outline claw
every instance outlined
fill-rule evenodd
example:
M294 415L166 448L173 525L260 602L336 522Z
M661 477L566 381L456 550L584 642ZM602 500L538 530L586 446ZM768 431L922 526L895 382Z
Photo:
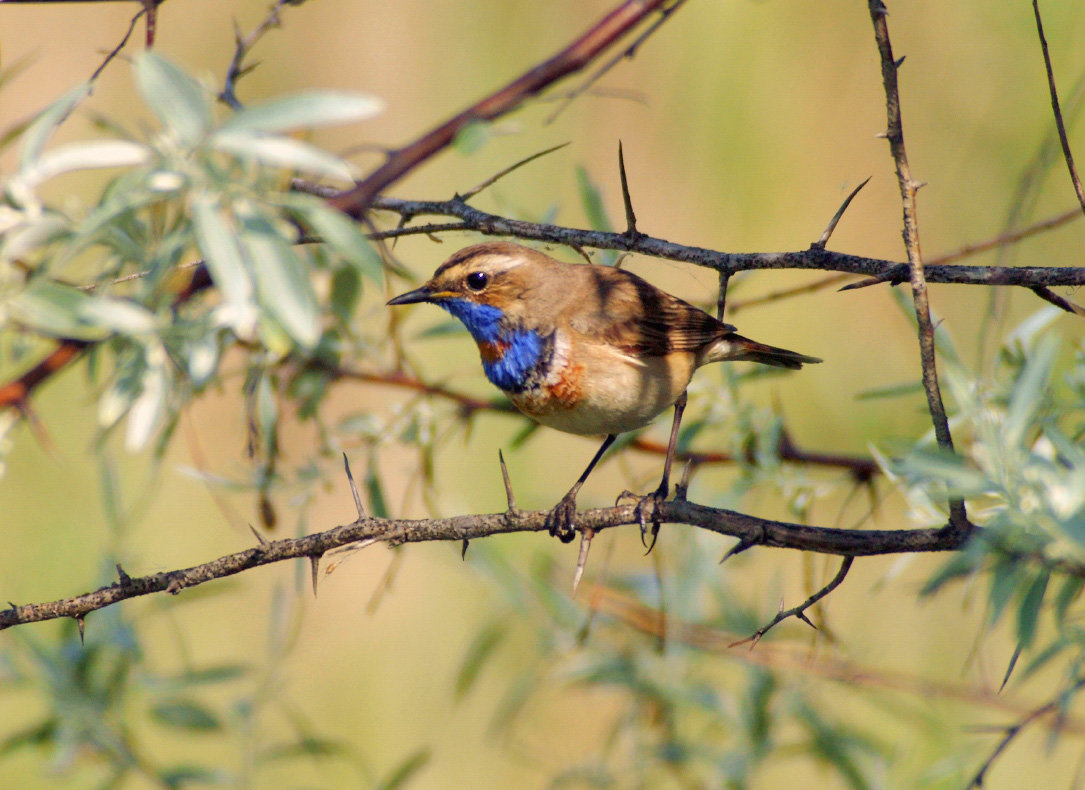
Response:
M634 513L640 528L642 546L646 547L646 555L652 551L656 543L661 524L656 512L659 505L666 500L669 490L661 485L656 491L646 495L638 495L627 490L622 492L616 500L616 506L626 499L630 499L636 502ZM647 539L648 534L652 535L650 544ZM649 525L649 512L650 514L650 528Z
M551 536L556 537L563 543L570 543L576 535L575 526L576 505L574 496L567 495L559 501L547 516L546 525Z

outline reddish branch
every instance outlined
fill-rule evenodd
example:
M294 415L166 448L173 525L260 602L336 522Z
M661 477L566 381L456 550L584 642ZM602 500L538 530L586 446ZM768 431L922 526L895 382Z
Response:
M505 400L487 400L468 395L397 372L387 373L361 371L348 368L337 368L329 372L337 377L374 384L403 388L448 400L458 405L467 417L478 411L489 411L516 415L520 413ZM779 459L786 462L847 470L858 483L868 483L881 472L875 460L867 457L805 450L796 445L785 429L781 434L776 448ZM679 451L675 457L677 461L690 463L694 465L732 463L738 460L732 454L710 451ZM667 450L667 445L638 435L627 445L637 451L663 456Z
M531 69L502 88L402 148L391 152L386 162L348 191L332 198L330 204L356 218L360 218L378 194L415 167L450 145L458 133L470 124L492 120L517 108L526 99L537 94L562 78L584 68L653 13L666 9L667 0L631 0L623 3L571 44L549 59Z

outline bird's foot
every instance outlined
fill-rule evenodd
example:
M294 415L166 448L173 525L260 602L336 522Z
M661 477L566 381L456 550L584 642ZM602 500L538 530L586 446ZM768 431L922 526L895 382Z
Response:
M655 546L661 524L658 513L659 507L667 498L669 491L669 486L662 484L654 491L646 495L639 495L629 491L623 491L616 500L616 505L627 499L636 502L634 513L640 527L642 544L649 554ZM650 543L648 538L650 534Z
M548 515L545 522L550 535L557 538L564 543L572 542L576 534L575 526L576 508L575 494L571 491L557 503Z

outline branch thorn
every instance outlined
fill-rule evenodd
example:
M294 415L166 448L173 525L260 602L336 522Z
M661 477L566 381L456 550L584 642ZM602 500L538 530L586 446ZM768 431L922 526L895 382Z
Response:
M817 241L811 247L824 249L830 237L844 213L852 201L862 188L864 188L873 176L869 176L857 186L852 191L843 202Z
M120 563L116 563L115 566L118 576L119 582L123 587L131 583L131 578L124 570Z
M626 229L623 235L627 236L631 239L636 239L640 234L636 227L636 219L629 192L622 145L619 139L618 157L620 180L626 219Z
M79 615L74 618L76 622L77 627L80 638L81 644L85 645L85 619L83 615Z
M507 514L513 516L519 514L510 478L502 451L499 448L499 462L500 466L507 499ZM466 546L467 540L464 541L463 553L466 554Z
M590 528L584 527L581 531L581 538L577 562L573 580L573 593L575 594L581 581L586 565L590 549L591 543L596 533Z
M256 538L260 546L267 546L268 542L260 532L250 523L248 526Z
M319 569L322 554L315 554L313 555L309 555L309 559L311 568L311 580L314 598L317 596Z
M740 554L758 544L759 540L747 537L742 539L725 553L719 562L721 565L727 560L733 556Z
M365 521L367 517L360 495L354 480L346 453L344 451L343 455L344 465L348 481L357 511L359 521Z
M461 561L465 561L466 554L469 546L470 541L466 538L463 538L461 545Z

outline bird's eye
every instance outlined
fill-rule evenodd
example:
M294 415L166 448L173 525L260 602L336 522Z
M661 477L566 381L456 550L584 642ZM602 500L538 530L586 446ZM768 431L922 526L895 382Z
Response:
M482 291L488 283L490 277L484 272L473 272L466 277L466 285L472 290L478 292Z

